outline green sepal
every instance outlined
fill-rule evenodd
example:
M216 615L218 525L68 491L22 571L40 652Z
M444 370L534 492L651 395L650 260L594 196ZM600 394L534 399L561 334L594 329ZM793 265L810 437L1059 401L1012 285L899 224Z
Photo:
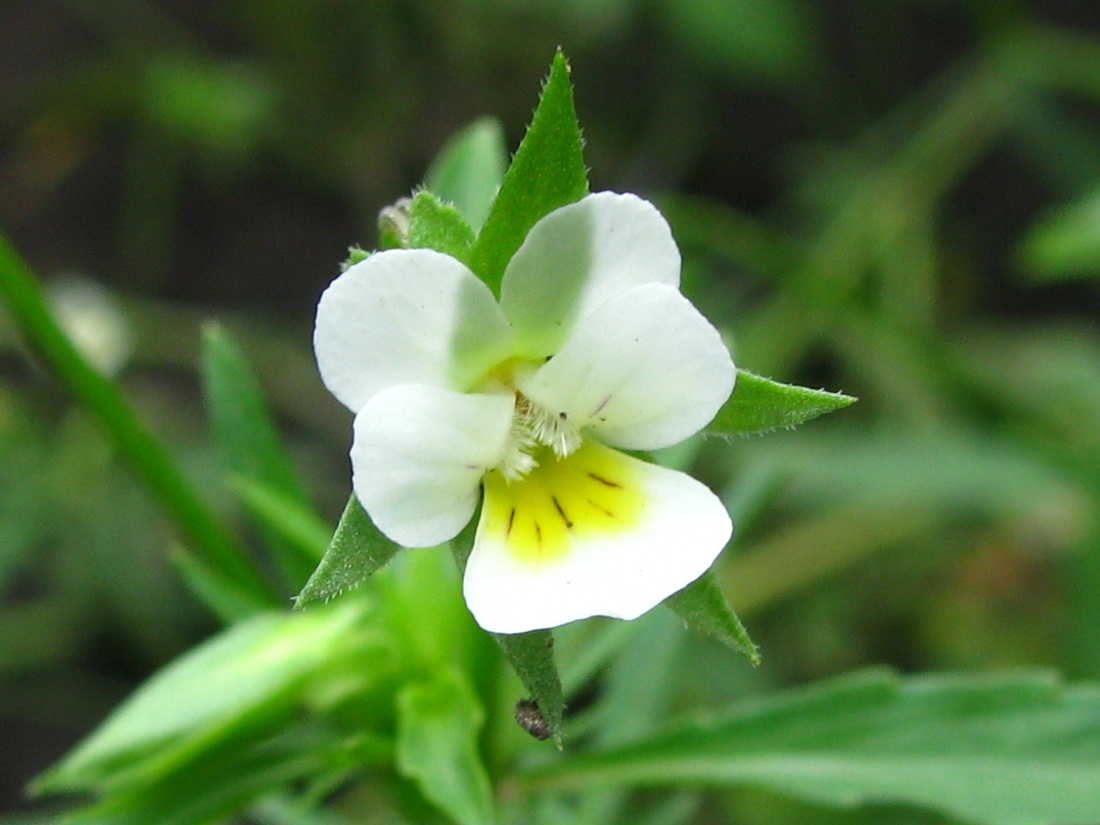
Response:
M703 576L665 600L664 604L682 618L692 629L710 636L728 647L745 655L755 667L761 660L757 646L753 643L744 627L722 592L712 571L708 571Z
M844 394L784 384L738 369L734 392L706 429L707 434L724 436L762 433L782 428L791 428L821 415L841 409L855 402L855 398Z
M453 206L444 203L430 191L420 191L414 196L409 207L409 222L407 244L408 248L426 248L445 253L465 262L474 241L474 232L462 214Z
M295 608L304 608L319 602L327 602L344 592L355 587L390 561L401 547L380 533L353 493L349 499L329 546L317 567L295 600Z
M564 692L558 669L553 656L554 638L549 629L517 634L492 634L495 641L535 702L549 730L550 736L559 750L563 749L565 704Z
M494 118L484 117L473 122L455 134L445 145L432 162L425 177L425 187L443 200L452 204L460 211L475 231L483 225L506 170L508 160L503 130L499 121Z
M471 251L469 262L472 270L498 295L504 270L533 225L551 211L580 199L588 193L587 171L583 158L583 142L575 111L568 64L560 50L555 56L534 116L505 176L488 216Z
M252 478L276 492L300 509L311 511L311 506L279 434L260 385L241 348L226 328L216 323L209 323L204 326L202 337L202 376L204 397L216 442L225 465L231 474ZM255 522L287 585L296 591L308 578L317 560L297 546L287 542L263 520Z
M478 749L478 736L484 721L484 710L468 681L451 668L438 674L429 681L407 683L397 694L397 728L395 764L400 773L416 782L424 796L459 825L490 825L496 821L491 785Z
M540 630L518 634L490 634L538 707L553 740L559 750L563 747L565 698L560 675L553 655L554 639L550 630ZM468 526L450 543L457 563L463 575L471 551L477 522L480 517L476 513Z
M369 251L363 249L357 245L348 248L348 256L341 265L340 271L343 272L358 263L366 259L370 255Z

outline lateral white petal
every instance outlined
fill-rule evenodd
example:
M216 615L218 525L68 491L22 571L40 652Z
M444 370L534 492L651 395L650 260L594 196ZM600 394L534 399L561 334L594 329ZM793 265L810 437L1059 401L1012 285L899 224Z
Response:
M702 575L723 549L732 532L732 523L723 505L708 488L685 474L643 462L600 445L587 443L573 456L582 456L582 469L549 483L545 491L517 492L493 472L485 477L486 496L473 550L464 577L464 597L477 622L486 630L498 633L518 633L553 627L595 615L633 620ZM605 514L602 500L596 510L587 510L583 502L584 492L575 490L588 460L599 465L598 476L623 483L627 499L636 496L640 509L616 523L615 502ZM603 481L589 481L597 498L604 492ZM545 507L540 496L549 491L551 504ZM585 526L583 519L590 517L601 523ZM581 454L594 449L595 456Z
M321 297L317 313L313 345L325 387L355 413L373 396L389 386L416 383L464 391L512 352L511 332L489 289L459 261L431 249L381 251L354 265L332 282Z
M609 300L585 318L559 352L532 374L520 379L518 389L540 407L596 434L602 442L628 449L653 449L674 444L704 428L731 394L736 374L730 355L715 328L674 287L647 283Z
M466 394L424 385L402 385L383 390L372 397L355 418L351 455L354 492L378 528L396 543L409 547L430 546L452 538L469 520L479 500L481 475L500 461L511 424L515 396L509 393Z
M539 359L556 352L578 322L606 300L640 284L653 282L679 286L681 258L666 221L652 204L633 195L602 191L551 212L535 224L506 268L501 287L501 306L516 334L517 355Z

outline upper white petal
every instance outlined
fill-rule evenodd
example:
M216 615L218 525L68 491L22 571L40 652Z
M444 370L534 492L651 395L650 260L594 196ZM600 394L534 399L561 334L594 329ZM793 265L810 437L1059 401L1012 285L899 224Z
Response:
M322 296L317 311L314 345L321 376L329 391L356 413L378 392L393 385L417 383L464 391L513 351L511 332L489 289L458 260L431 249L381 251L354 265L332 282Z
M730 355L715 328L674 287L647 283L609 300L585 318L562 348L533 374L519 379L517 388L540 407L596 434L602 442L628 449L653 449L674 444L704 428L731 394L736 374Z
M555 210L536 223L508 265L501 285L501 306L516 334L517 355L534 358L553 354L568 337L576 324L604 301L640 284L653 282L679 286L681 258L666 221L652 204L633 195L601 192Z
M406 547L431 546L454 537L469 520L479 500L481 475L500 462L511 425L515 397L511 393L467 394L425 385L401 385L378 392L355 417L352 455L354 492L378 528L392 540Z
M569 529L567 549L547 559L533 559L510 548L503 530L486 523L491 520L488 497L464 578L464 595L471 611L482 628L495 633L518 633L553 627L595 615L624 619L635 619L705 573L731 537L732 523L723 505L707 487L686 474L646 463L620 453L615 461L625 462L644 500L640 521L627 531L591 532ZM487 498L491 493L491 476L486 478Z

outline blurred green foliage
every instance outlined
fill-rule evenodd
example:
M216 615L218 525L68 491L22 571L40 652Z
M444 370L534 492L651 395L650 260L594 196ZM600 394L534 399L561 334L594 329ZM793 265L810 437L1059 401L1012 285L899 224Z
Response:
M215 513L285 578L271 602L285 604L347 497L348 418L318 384L308 336L316 298L353 242L373 247L378 208L412 192L449 136L486 113L500 118L506 140L481 122L487 152L516 144L532 108L532 89L559 43L571 55L593 189L637 189L659 201L685 254L685 289L729 337L738 365L782 381L838 389L861 398L859 406L791 434L691 444L683 454L724 497L739 527L717 577L761 645L765 664L754 672L710 642L686 635L663 610L630 626L599 622L562 632L558 645L575 742L606 749L650 733L671 717L879 662L908 671L1043 666L1083 679L1100 679L1100 353L1096 189L1100 176L1100 38L1093 4L934 0L758 3L505 0L169 3L12 0L0 13L0 224L39 274L88 276L118 304L133 347L113 378ZM156 668L198 643L220 619L252 612L180 539L87 412L44 372L0 312L0 728L4 754L1 806L30 809L20 790ZM837 813L756 790L677 791L658 797L618 790L508 801L531 822L953 822L887 805ZM210 766L267 765L290 781L325 767L333 783L390 755L369 737L354 754L325 726L296 731L314 745L314 762L294 764L298 743L263 739L264 728L232 720L239 751L213 754ZM216 375L238 365L254 366L263 403L304 491L271 459L260 468L232 458L234 413L217 402ZM491 692L441 668L402 695L407 730L441 713L464 739L475 726L465 691ZM434 821L409 789L431 752L409 747L397 779L381 769L340 798L342 810L399 809L408 821ZM504 683L479 739L496 758L541 759L505 717L519 687ZM337 823L277 794L252 805L249 822ZM372 690L352 668L315 701L362 722L341 700L340 688ZM201 324L213 315L234 336L206 336L208 412L200 400ZM392 666L423 675L450 656L423 649ZM449 638L475 662L489 656L460 624ZM280 677L309 685L308 662ZM201 608L174 572L206 597ZM272 513L291 514L272 536Z

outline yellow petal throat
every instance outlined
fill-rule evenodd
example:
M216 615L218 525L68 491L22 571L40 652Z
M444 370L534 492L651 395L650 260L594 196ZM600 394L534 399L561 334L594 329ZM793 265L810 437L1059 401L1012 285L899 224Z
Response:
M565 457L559 457L549 448L542 448L535 457L539 464L521 479L509 481L498 471L489 472L484 479L485 496L479 532L500 542L514 558L535 563L555 560L568 553L576 541L595 535L629 531L640 522L646 498L631 458L590 439Z

